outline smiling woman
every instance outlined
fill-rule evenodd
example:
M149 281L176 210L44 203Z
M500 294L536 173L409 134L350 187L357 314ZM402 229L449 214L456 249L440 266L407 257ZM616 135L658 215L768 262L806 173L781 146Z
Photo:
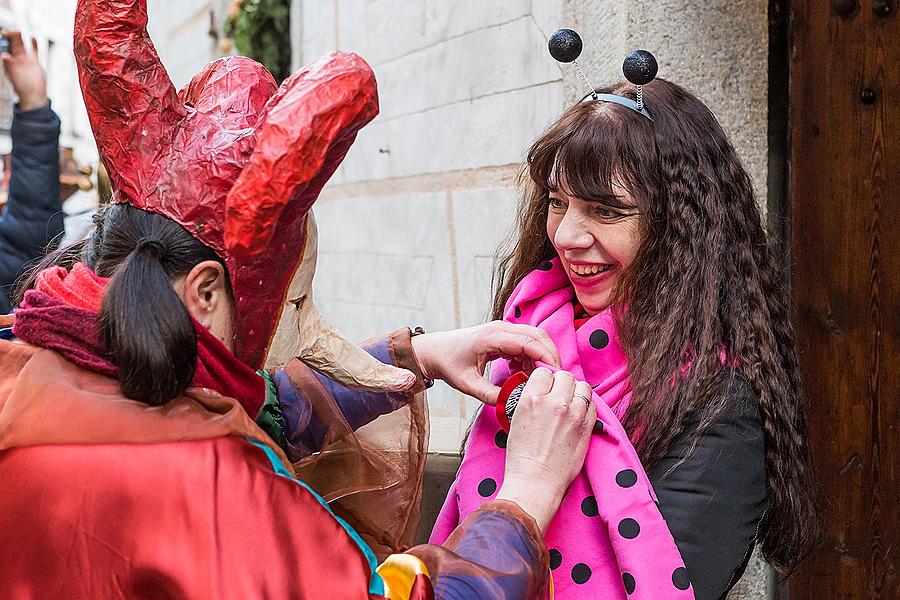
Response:
M545 329L558 348L563 369L591 385L601 427L596 427L581 475L573 482L547 535L557 598L607 597L716 599L724 596L741 575L757 542L768 561L782 571L794 567L810 544L815 521L797 363L784 290L780 288L748 176L717 119L697 98L673 83L658 78L642 88L653 121L619 102L601 101L604 93L635 100L634 86L624 83L605 88L569 109L529 150L524 177L528 189L520 207L515 245L499 264L493 317ZM464 459L431 540L438 543L490 493L484 483L501 477L507 446L494 410L482 410L473 426ZM492 382L502 384L523 367L500 359L491 366Z

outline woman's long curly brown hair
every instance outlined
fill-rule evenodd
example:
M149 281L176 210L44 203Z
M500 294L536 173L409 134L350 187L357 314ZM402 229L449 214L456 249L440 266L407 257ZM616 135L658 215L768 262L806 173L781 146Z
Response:
M766 559L783 573L790 570L802 557L815 538L816 517L799 373L786 292L769 248L748 175L718 121L701 101L674 83L658 79L644 87L645 100L653 121L615 103L583 102L569 109L530 149L523 177L528 189L518 213L518 234L495 274L494 318L499 318L514 287L539 264L557 255L546 233L547 195L562 180L568 194L620 210L627 207L615 194L615 184L624 186L638 204L642 241L634 261L621 275L613 304L624 350L629 358L633 397L624 425L633 438L643 463L648 469L667 452L692 418L701 418L699 434L714 421L726 405L729 376L737 369L757 394L765 439L769 499L757 535ZM634 98L634 87L626 83L600 90Z

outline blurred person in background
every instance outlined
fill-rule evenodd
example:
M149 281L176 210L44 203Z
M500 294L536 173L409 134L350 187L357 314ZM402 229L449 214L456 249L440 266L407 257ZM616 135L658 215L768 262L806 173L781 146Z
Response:
M76 160L73 148L63 146L60 150L60 181L65 233L59 243L60 248L69 245L86 237L93 226L93 219L100 201L99 190L93 181L94 169L89 165L81 164ZM101 175L98 171L96 179L100 180Z
M21 33L17 31L8 31L3 34L9 40L9 51L1 55L5 76L9 79L18 98L11 128L12 147L8 201L0 217L0 313L10 312L10 295L15 281L27 265L43 255L46 248L63 234L63 215L61 209L59 146L60 120L52 110L47 94L45 77L38 60L36 41L32 40L32 53L27 52Z

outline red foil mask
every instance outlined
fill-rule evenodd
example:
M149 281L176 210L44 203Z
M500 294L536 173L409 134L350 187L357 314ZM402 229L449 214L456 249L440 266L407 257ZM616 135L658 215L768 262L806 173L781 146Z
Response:
M378 114L377 86L372 70L360 56L336 52L303 68L279 87L265 67L248 58L232 56L214 61L177 93L154 48L147 31L146 0L78 0L74 44L81 87L98 148L115 191L114 200L171 218L220 255L228 267L236 302L235 353L254 369L262 366L283 309L291 280L304 254L310 208L346 154L358 131Z

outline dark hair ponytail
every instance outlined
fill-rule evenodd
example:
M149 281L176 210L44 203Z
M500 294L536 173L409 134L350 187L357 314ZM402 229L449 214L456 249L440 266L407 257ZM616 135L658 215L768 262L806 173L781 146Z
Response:
M224 265L217 255L171 219L126 205L110 205L97 222L97 228L84 252L85 261L100 276L111 277L100 312L100 328L103 339L114 363L118 366L122 392L126 397L154 405L164 404L180 396L193 380L197 358L197 335L190 315L172 286L172 280L187 274L195 265L206 260L214 260Z
M153 405L161 405L177 397L187 388L194 376L197 357L196 333L189 313L172 286L164 265L166 259L165 246L158 240L141 240L116 271L107 288L100 313L100 326L103 339L119 370L119 379L124 396Z
M189 313L172 286L172 280L185 275L200 262L213 260L225 265L216 254L177 223L165 217L122 204L111 204L102 208L95 217L95 229L90 238L60 249L44 259L22 282L17 293L19 303L26 291L34 286L35 277L40 270L56 265L71 268L74 263L82 261L100 276L112 278L105 292L99 318L100 333L112 361L118 366L121 389L126 397L153 405L162 405L180 396L193 380L197 359L197 336Z

